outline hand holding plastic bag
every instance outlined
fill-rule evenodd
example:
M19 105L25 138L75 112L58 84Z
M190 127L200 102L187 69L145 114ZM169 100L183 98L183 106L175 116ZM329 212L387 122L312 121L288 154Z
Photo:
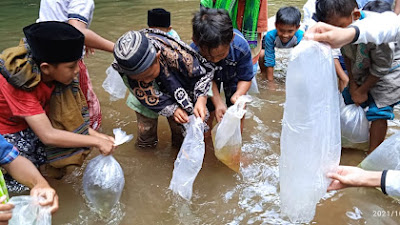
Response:
M13 204L15 206L13 210L12 217L9 221L9 225L51 225L51 218L50 206L40 206L38 198L30 196L15 196L10 199L9 203Z
M213 128L212 133L215 154L218 159L226 165L233 170L239 172L242 141L240 122L246 111L244 108L246 103L251 101L251 97L247 95L243 95L238 98L234 105L229 107L223 117L220 123L219 123Z
M362 107L354 104L345 105L344 102L341 102L341 110L340 114L341 128L341 133L344 138L353 143L363 143L369 141L369 123L366 117L366 115ZM343 101L343 98L340 100Z
M204 125L202 120L200 117L196 118L193 114L189 118L189 123L185 124L187 133L185 137L182 145L174 165L173 175L169 187L173 192L178 194L186 200L190 200L192 196L193 183L196 177L202 166L205 151L204 134Z
M123 80L119 73L111 66L109 66L106 71L107 76L102 85L102 86L105 90L107 92L110 94L110 101L114 101L125 98L125 96L127 88L125 85Z
M111 155L107 156L99 155L91 160L85 170L83 178L83 187L85 195L91 204L101 213L106 213L110 211L119 200L125 183L123 170L118 162ZM129 141L133 138L133 135L126 135L126 133L119 128L113 130L115 137L115 145L119 145Z

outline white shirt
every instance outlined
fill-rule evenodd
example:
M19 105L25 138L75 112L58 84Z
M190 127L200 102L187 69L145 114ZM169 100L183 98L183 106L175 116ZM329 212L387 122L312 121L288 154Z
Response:
M363 20L359 20L352 24L353 25L359 27L360 33L358 39L355 44L372 42L379 45L383 43L396 42L400 43L400 17L396 15L396 14L392 12L388 12L380 13L369 12L369 16Z
M39 17L36 22L50 21L54 21L67 22L71 19L75 19L87 24L88 28L93 18L94 6L94 0L41 0L40 4Z
M389 196L393 196L400 197L400 171L396 170L388 170L386 175L385 186L386 192Z

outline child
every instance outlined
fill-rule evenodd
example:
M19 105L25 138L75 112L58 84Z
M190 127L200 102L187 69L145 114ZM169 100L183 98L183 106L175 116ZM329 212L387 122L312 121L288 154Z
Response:
M294 7L290 6L288 7L283 7L279 9L276 15L276 21L275 23L276 29L269 31L265 36L265 49L264 64L267 68L266 73L267 80L270 82L274 82L274 75L273 77L275 62L275 47L280 48L291 48L297 45L301 40L303 36L303 31L299 30L300 24L301 14L299 10Z
M400 98L400 69L396 66L399 62L394 57L395 53L393 43L377 45L372 43L367 44L349 45L342 47L341 51L345 58L346 66L350 78L349 85L342 93L346 104L350 104L354 103L364 107L369 106L368 110L366 114L368 120L372 122L370 129L370 139L369 154L385 139L387 128L387 120L394 119L393 108L398 102ZM355 20L362 19L368 16L368 12L363 12L359 10L356 1L340 0L321 0L317 2L316 11L316 15L320 21L341 27L347 27Z
M40 205L45 206L47 205L50 206L50 211L53 213L58 210L58 197L55 191L42 176L32 163L23 156L19 156L19 152L13 145L9 143L0 135L0 165L7 170L7 172L13 176L17 180L22 183L27 185L31 190L31 196L41 197L44 199L40 201ZM7 224L8 220L11 218L13 205L11 204L2 204L7 197L8 196L4 196L0 198L0 214L2 215L0 218L0 224Z
M144 148L149 147L154 147L157 143L158 139L157 135L153 135L157 133L158 117L158 113L155 112L147 108L138 101L132 93L129 93L126 103L130 108L138 112L137 117L141 118L143 114L146 118L138 119L138 127L141 128L137 130L147 130L143 127L148 127L151 131L148 137L144 134L138 135L136 144L140 147ZM156 8L148 11L148 24L149 28L157 29L165 32L176 40L180 40L180 38L176 31L171 28L170 24L171 18L170 13L164 9L160 8ZM172 122L171 120L170 124L171 132L174 137L173 145L179 145L181 141L180 138L180 133L181 127Z
M183 42L176 40L164 32L154 29L145 29L140 31L129 31L119 38L115 45L114 54L115 60L112 65L120 74L129 90L141 104L145 106L148 111L155 112L163 116L167 117L171 128L173 145L180 146L183 140L182 127L180 124L188 122L188 114L194 114L204 120L207 112L206 109L207 93L209 89L213 75L213 66ZM157 132L157 118L152 118L143 113L139 108L135 108L138 122L137 146L142 147L153 147L158 143Z
M64 148L90 147L97 147L103 155L107 155L112 153L114 149L114 139L107 135L101 134L88 127L87 106L81 91L75 79L79 71L78 62L82 55L84 37L82 33L71 25L60 22L41 22L25 27L26 43L23 39L18 47L6 49L0 56L0 132L6 140L16 146L21 154L33 162L37 167L49 163L58 168L62 168L68 165L81 165L88 152L86 148L71 149ZM44 145L53 147L51 151L46 150ZM61 128L56 130L55 126ZM76 133L89 134L82 135ZM24 188L16 184L19 188ZM74 132L64 131L69 130Z
M154 9L148 10L148 21L147 23L149 28L159 29L160 30L165 32L169 35L170 35L177 40L181 40L178 34L171 26L171 16L170 12L162 8L156 8Z
M204 8L196 13L192 21L193 29L193 40L192 47L208 60L216 64L216 69L213 80L212 90L213 96L207 103L207 107L210 112L210 119L207 123L211 126L214 119L214 116L218 123L222 118L227 108L235 103L238 97L246 94L250 87L252 78L254 77L251 53L249 45L240 32L232 27L232 22L227 11L220 9L212 9ZM222 83L225 94L225 104L219 93L219 92Z
M36 22L53 21L65 22L72 25L84 34L85 38L85 50L87 54L92 53L97 49L112 52L114 47L114 43L102 37L90 29L89 28L93 17L94 7L94 0L48 0L40 0L40 6L39 17ZM90 127L98 131L101 125L102 116L101 114L100 103L95 93L94 93L90 78L85 64L82 58L79 62L79 83L88 104L90 117Z
M392 11L390 3L389 3L385 1L375 0L377 1L371 1L366 4L365 5L362 9L366 11L371 11L380 13L388 11Z

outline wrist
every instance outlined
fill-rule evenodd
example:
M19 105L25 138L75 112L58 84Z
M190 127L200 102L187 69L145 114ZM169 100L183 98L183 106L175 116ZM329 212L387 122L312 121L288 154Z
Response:
M362 179L361 178L362 182L361 186L370 187L377 187L381 186L381 184L382 172L372 171L366 171L365 170L364 175Z

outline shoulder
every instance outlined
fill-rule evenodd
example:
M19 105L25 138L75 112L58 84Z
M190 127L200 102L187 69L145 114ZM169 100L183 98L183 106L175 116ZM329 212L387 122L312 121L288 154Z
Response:
M245 54L250 53L250 49L249 45L247 41L244 37L243 35L239 30L235 29L234 30L234 35L235 35L232 43L231 44L231 51L238 52Z
M277 31L275 28L274 30L268 31L265 36L265 42L274 42L277 36Z

